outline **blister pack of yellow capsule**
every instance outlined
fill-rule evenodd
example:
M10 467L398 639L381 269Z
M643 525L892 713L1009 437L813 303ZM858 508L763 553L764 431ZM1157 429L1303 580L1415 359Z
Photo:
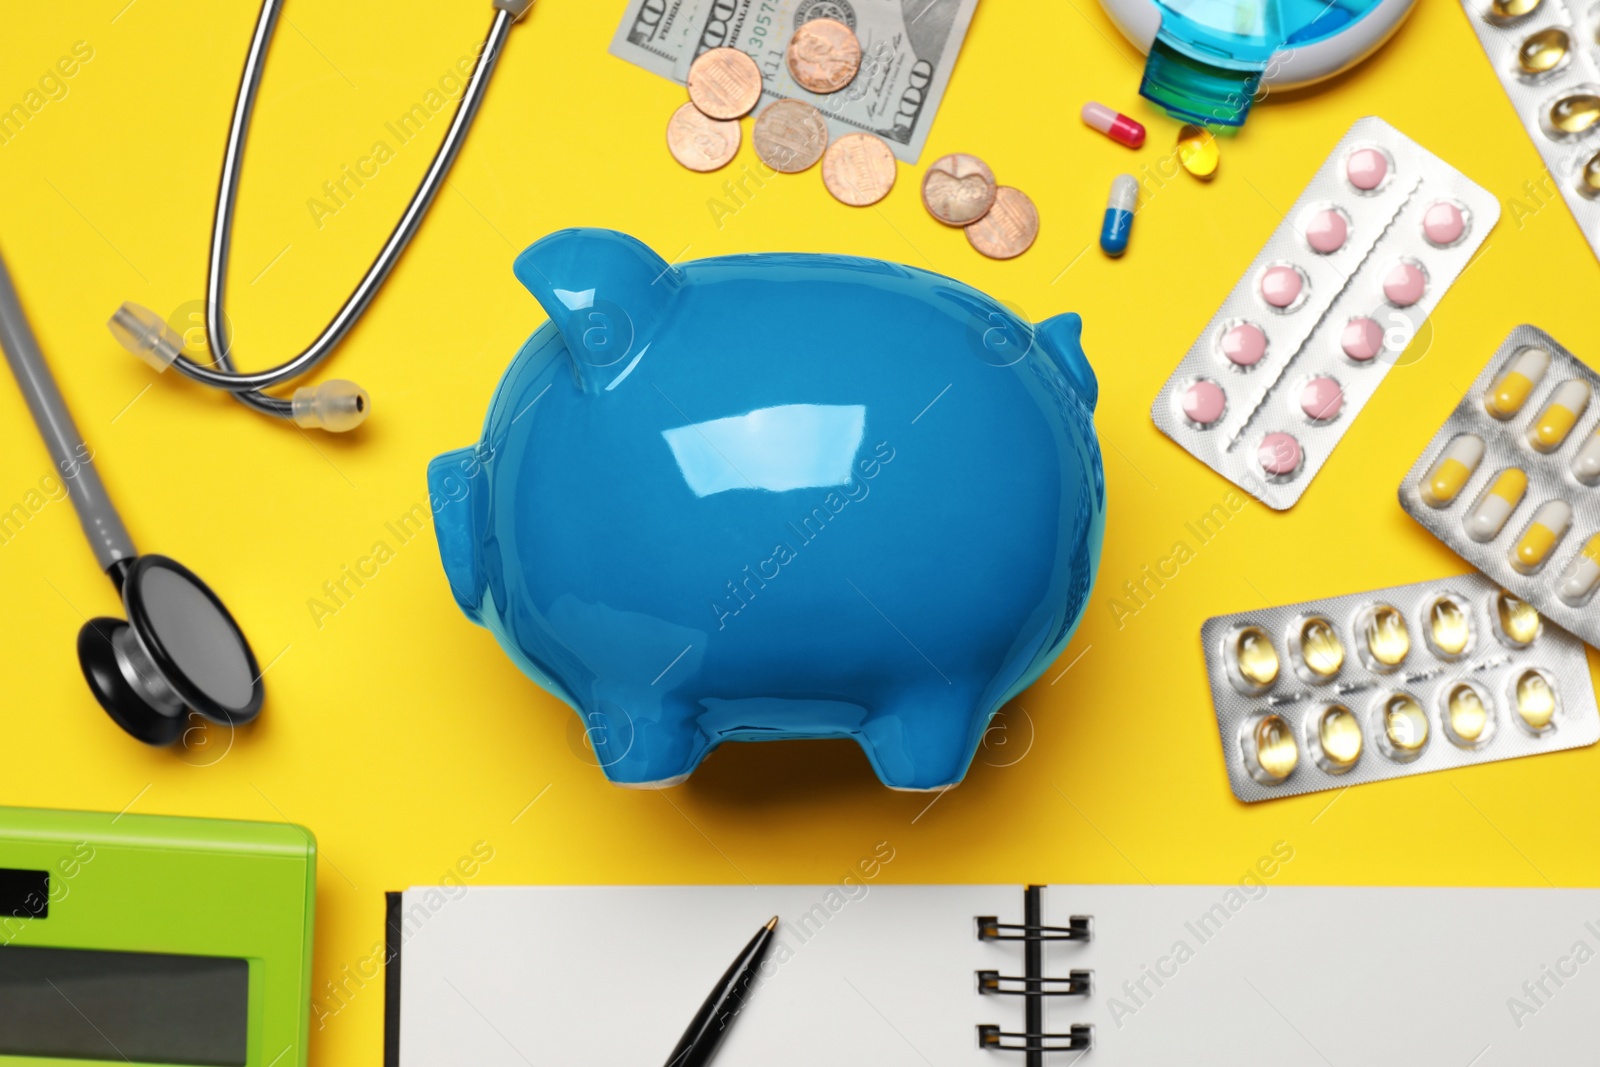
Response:
M1514 195L1507 204L1515 222L1541 209L1558 188L1591 248L1600 257L1600 7L1587 0L1462 0L1465 12L1503 88L1544 162L1548 173L1526 183L1521 195Z
M1227 771L1234 796L1247 803L1590 745L1600 739L1600 715L1582 641L1542 618L1530 605L1478 574L1215 617L1202 626L1202 638Z
M1534 606L1540 613L1596 647L1600 643L1600 465L1600 404L1593 402L1600 377L1542 330L1523 324L1512 331L1400 486L1400 503L1410 515L1480 571Z

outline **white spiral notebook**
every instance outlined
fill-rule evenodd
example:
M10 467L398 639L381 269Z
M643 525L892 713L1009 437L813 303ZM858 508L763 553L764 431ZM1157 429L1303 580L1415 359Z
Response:
M1243 886L987 885L882 885L853 879L843 885L758 886L421 888L389 895L388 1067L652 1067L663 1062L709 990L758 927L775 913L782 919L759 981L716 1058L716 1067L1028 1067L1079 1062L1096 1067L1270 1063L1276 1067L1445 1064L1460 1067L1580 1062L1600 1045L1600 890L1289 887L1251 878Z

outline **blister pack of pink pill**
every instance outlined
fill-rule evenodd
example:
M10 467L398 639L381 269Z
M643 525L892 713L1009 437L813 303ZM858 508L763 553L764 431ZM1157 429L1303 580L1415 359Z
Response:
M1379 118L1358 119L1325 161L1166 383L1151 408L1157 428L1209 466L1275 510L1292 508L1448 287L1466 267L1501 213L1498 199Z
M1575 0L1462 0L1464 10L1513 108L1541 156L1548 173L1531 180L1509 203L1515 222L1541 209L1549 199L1552 185L1557 187L1591 248L1600 257L1600 47L1600 6Z
M1511 332L1402 483L1399 500L1409 514L1472 565L1537 608L1539 613L1600 648L1600 451L1600 404L1593 403L1600 377L1542 330L1524 324Z

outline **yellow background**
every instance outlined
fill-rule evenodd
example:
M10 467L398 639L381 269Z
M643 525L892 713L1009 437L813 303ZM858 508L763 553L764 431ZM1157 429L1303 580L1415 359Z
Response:
M80 39L95 55L0 153L0 241L47 355L140 548L180 558L217 587L269 667L267 708L255 727L174 753L143 748L113 727L85 689L73 651L82 617L119 611L65 501L49 503L0 549L5 697L0 804L296 820L320 839L317 987L366 957L382 932L382 891L436 881L480 840L496 850L475 883L836 881L883 840L896 848L890 881L1215 882L1235 880L1280 840L1295 848L1280 883L1600 886L1600 749L1567 752L1245 807L1228 791L1196 633L1208 615L1462 573L1466 566L1401 512L1394 493L1401 477L1511 326L1535 322L1590 361L1600 359L1595 259L1559 201L1517 222L1509 207L1482 256L1439 305L1427 354L1392 373L1301 503L1284 515L1251 504L1120 629L1106 602L1232 488L1153 429L1150 399L1337 139L1356 118L1377 113L1508 202L1543 171L1456 2L1425 0L1390 45L1347 77L1260 104L1208 185L1181 175L1145 203L1121 262L1092 248L1112 176L1158 165L1176 129L1137 100L1139 59L1092 0L986 0L980 5L923 157L973 151L1037 202L1044 224L1037 246L1017 261L987 262L922 210L914 166L879 209L848 209L829 198L816 171L771 181L719 229L706 203L753 157L747 144L728 172L691 175L668 157L662 131L684 90L607 54L623 3L545 0L514 31L477 126L418 237L365 320L323 373L360 381L374 396L374 417L349 438L301 434L170 375L160 381L117 346L102 324L123 299L167 312L201 296L220 155L256 2L92 1L14 6L0 40L0 104L8 107ZM427 459L475 440L500 371L543 315L509 273L512 255L551 228L602 225L634 233L669 258L771 250L853 252L933 268L1015 304L1035 319L1075 309L1097 374L1111 516L1098 588L1074 644L1038 685L1013 704L962 786L940 799L885 791L855 746L842 742L726 746L680 788L660 793L613 789L584 757L575 716L528 681L452 604L430 532L401 547L384 526L424 500ZM233 257L231 314L241 361L260 368L300 349L345 297L412 192L446 120L441 115L319 230L305 203L371 146L482 38L487 1L287 2L250 139ZM51 468L17 391L0 384L0 511L22 501ZM312 1037L317 1063L375 1062L381 1038L381 980L360 991ZM306 602L382 539L397 555L320 628ZM1133 154L1081 126L1077 108L1093 97L1147 122L1151 143Z

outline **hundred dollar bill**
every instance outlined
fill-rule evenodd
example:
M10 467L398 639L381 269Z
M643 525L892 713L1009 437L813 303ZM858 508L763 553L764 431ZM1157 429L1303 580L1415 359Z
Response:
M763 73L763 107L777 99L799 99L819 108L829 123L830 137L863 130L883 138L899 159L912 164L918 160L973 15L978 0L634 0L626 14L617 40L645 40L623 52L614 41L613 53L661 74L659 61L667 52L675 55L669 77L685 82L689 66L700 53L714 47L736 47L751 55ZM811 18L831 17L850 26L862 44L861 70L849 86L835 94L815 95L797 84L788 72L784 53L796 28ZM654 63L643 62L646 53Z

